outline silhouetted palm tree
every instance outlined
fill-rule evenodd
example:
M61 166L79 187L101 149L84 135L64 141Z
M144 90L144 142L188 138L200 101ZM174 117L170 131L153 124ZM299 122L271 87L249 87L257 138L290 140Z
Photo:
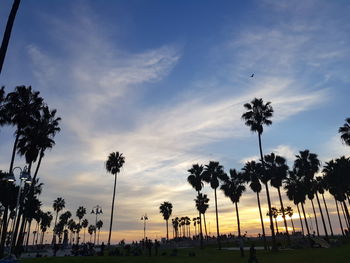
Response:
M99 245L99 242L100 230L103 226L103 222L104 221L101 220L97 221L96 226L96 227L98 230L98 234L97 245Z
M86 228L88 227L88 223L89 223L87 219L84 219L81 224L84 229L83 243L85 243L85 236Z
M350 118L346 118L348 119L345 119L345 122L343 126L339 128L338 132L341 134L341 138L344 143L350 146Z
M12 30L16 15L20 4L20 0L14 0L13 3L7 22L0 50L0 74L1 74L8 46L9 43Z
M243 168L245 180L249 185L253 192L255 192L257 196L257 200L258 204L260 218L262 230L262 234L264 242L264 247L266 251L267 249L267 243L264 226L262 212L261 210L260 197L259 195L262 189L260 181L260 177L262 173L262 167L260 163L256 163L255 161L250 161L252 162L247 162Z
M113 192L112 205L110 223L108 241L108 247L110 244L110 242L112 230L113 217L114 207L115 196L117 179L117 175L125 162L125 157L121 154L118 152L112 152L108 157L108 159L105 166L106 166L106 170L113 175L114 175L114 188Z
M205 165L205 169L203 173L203 180L208 183L209 183L212 189L214 189L215 206L216 216L217 236L218 246L220 250L221 248L220 236L219 227L218 209L217 206L217 193L216 189L220 186L220 181L224 181L227 180L227 176L223 170L223 166L219 164L219 162L210 161L208 165Z
M293 234L295 234L295 229L292 217L294 213L293 209L289 206L288 205L285 209L285 214L289 216L291 220L293 230Z
M340 157L340 158L327 162L323 169L324 177L325 182L329 191L334 197L335 199L343 204L347 220L349 223L350 219L349 212L345 201L349 192L350 186L350 178L349 174L350 168L350 158L346 158L345 156Z
M52 212L45 212L47 213L43 213L42 216L40 224L40 228L42 232L41 240L40 244L43 244L44 240L44 235L48 228L50 227L53 217L51 213Z
M86 213L86 208L85 208L82 206L81 206L77 209L76 214L77 218L78 216L78 225L81 226L81 221L84 216ZM79 236L80 231L80 227L78 227L77 236L77 244L79 244L80 237Z
M265 164L263 156L262 145L261 140L261 136L263 132L263 125L270 126L272 123L271 119L273 115L273 109L270 102L264 103L262 98L259 99L255 98L249 103L244 104L244 106L247 111L242 115L242 119L244 120L246 125L249 126L252 132L257 132L258 136L260 155L261 161L264 170L265 168ZM277 249L275 237L274 227L273 223L272 216L270 216L270 226L272 237L272 244L273 250ZM267 197L269 212L271 209L271 202L267 183L264 183L265 185Z
M269 154L271 155L265 155L264 160L265 158L265 162L266 172L270 174L269 176L271 179L270 184L271 182L271 186L275 187L278 191L279 199L281 207L281 214L284 221L285 230L288 238L288 243L290 242L287 223L285 216L284 206L283 203L280 189L282 186L282 182L286 179L289 167L286 163L286 159L280 156L273 153Z
M203 215L204 223L205 228L206 238L208 237L206 223L205 213L209 206L209 201L210 201L206 194L203 194L201 193L197 195L196 199L193 200L195 201L197 210Z
M238 172L234 169L230 169L229 174L230 172L230 177L226 180L224 182L221 186L221 191L222 189L225 195L225 196L229 197L231 201L235 204L237 220L238 232L238 236L241 237L241 233L239 215L238 205L240 198L245 190L244 181L242 174Z
M92 243L92 235L94 234L95 230L96 229L94 225L90 225L88 228L88 232L90 236L90 243Z
M172 223L174 231L174 238L178 238L179 237L178 233L179 225L179 219L180 218L176 217L172 219Z
M192 187L197 191L197 194L199 194L203 187L203 181L202 183L203 177L203 171L204 169L202 165L194 164L188 171L190 174L187 179L187 180ZM200 245L202 249L203 247L203 235L201 219L201 214L199 211L199 216L200 234L199 232L200 238Z
M168 221L172 213L172 207L173 207L171 203L169 202L163 202L160 206L159 208L161 213L163 217L166 222L166 233L167 240L169 240L168 229Z
M277 208L273 207L272 207L269 213L268 211L266 215L269 216L271 216L275 219L275 223L277 235L279 232L278 227L277 218L279 214L279 210Z
M325 188L325 183L323 179L323 177L319 176L317 177L316 178L316 184L317 190L321 195L323 199L323 202L325 207L328 220L329 227L331 232L331 236L333 237L334 235L332 226L330 218L326 201L324 196Z
M294 169L293 171L289 171L289 175L286 179L284 188L286 191L287 196L289 200L293 201L295 205L297 205L299 217L300 218L302 229L303 225L301 220L301 216L298 205L299 203L301 204L305 222L306 227L308 236L310 236L310 233L306 216L305 212L304 205L306 198L307 190L308 192L307 186L305 182L305 178L297 176L297 171Z
M59 197L55 200L54 200L53 204L53 208L56 213L54 228L55 227L57 226L57 222L58 214L64 207L65 209L65 200L63 198ZM54 241L52 242L56 242L55 237L55 233L53 230L53 237Z

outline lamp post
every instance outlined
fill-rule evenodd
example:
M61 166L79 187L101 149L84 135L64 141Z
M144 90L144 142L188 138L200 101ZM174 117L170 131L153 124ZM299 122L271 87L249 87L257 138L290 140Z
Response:
M146 220L148 220L148 218L146 212L141 218L142 221L143 219L144 223L144 240L146 240Z
M30 174L27 170L27 169L26 165L23 169L19 167L14 167L11 172L6 178L3 178L9 182L13 182L16 181L14 174L13 175L14 170L18 169L20 170L20 174L19 177L20 181L18 193L16 202L15 213L14 217L13 222L16 222L18 214L18 209L20 205L21 192L22 188L23 182L29 184L31 183L31 178ZM14 240L15 229L13 229L10 238L10 247L9 256L11 257Z
M97 223L97 219L99 214L103 214L102 207L98 205L97 205L95 206L94 206L91 212L91 214L95 214L96 215L95 219L95 223L94 238L94 245L96 241L96 235Z

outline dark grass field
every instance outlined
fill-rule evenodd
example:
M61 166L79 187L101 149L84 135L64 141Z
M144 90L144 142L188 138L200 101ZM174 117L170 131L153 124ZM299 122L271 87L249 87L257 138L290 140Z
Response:
M22 262L27 263L42 263L46 262L53 263L60 263L91 262L102 263L107 262L129 263L133 262L138 263L155 263L159 262L182 263L187 263L225 262L229 263L238 262L248 262L248 250L244 258L240 257L239 251L219 250L215 248L206 248L202 250L198 249L178 249L178 256L170 256L167 250L167 255L161 256L122 256L110 257L106 256L94 257L60 257L23 259ZM311 249L281 250L278 252L273 252L257 251L257 257L260 263L335 263L342 262L346 263L350 262L350 243L343 246L326 249L318 248ZM190 252L195 252L195 256L189 256Z

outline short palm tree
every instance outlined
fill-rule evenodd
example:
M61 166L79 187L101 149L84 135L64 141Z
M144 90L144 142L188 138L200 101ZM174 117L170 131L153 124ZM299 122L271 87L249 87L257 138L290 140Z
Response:
M92 243L92 236L94 233L96 229L97 228L93 225L89 225L88 230L88 232L90 236L90 243Z
M98 231L98 234L97 245L99 245L99 242L100 230L103 226L103 222L104 221L100 220L96 222L96 227Z
M249 126L252 132L258 132L258 137L260 156L263 168L265 170L265 165L263 155L261 139L261 136L263 132L263 125L270 126L272 123L271 119L273 115L273 109L270 102L264 103L262 98L259 99L255 98L249 103L244 104L244 107L247 111L242 115L242 119L244 120L246 125ZM270 214L270 226L272 237L272 246L273 250L277 249L275 237L274 227L272 217ZM265 183L269 212L271 209L271 203L269 191L267 183Z
M115 196L117 179L117 175L125 162L125 158L121 153L117 152L113 152L108 156L108 160L107 160L105 165L107 172L111 173L114 177L114 186L112 202L111 214L109 231L108 242L108 247L110 244L112 229L113 218L114 206Z
M77 218L78 216L78 223L79 227L81 225L81 221L84 216L86 213L86 208L85 208L82 206L81 206L77 209L76 214ZM79 238L80 227L77 232L77 244L79 244L80 236Z
M341 140L346 144L349 146L350 146L350 118L346 118L348 119L345 119L345 122L343 126L339 128L338 132L341 134Z
M81 224L84 229L83 243L85 243L85 236L86 228L88 227L88 223L89 223L87 219L83 219Z
M209 206L209 201L210 201L206 194L203 194L201 193L197 195L196 199L194 199L196 206L197 210L203 215L204 224L206 236L206 238L208 237L206 223L205 213Z
M287 206L285 209L285 214L288 215L291 221L292 226L293 230L293 234L295 234L295 229L292 217L294 213L293 209L291 208L293 207Z
M168 229L168 221L172 213L172 209L173 207L171 203L169 202L163 202L160 206L159 208L161 213L163 217L166 222L166 234L167 240L169 240Z
M277 235L279 232L278 227L277 218L279 214L279 210L277 208L273 207L272 207L269 213L268 211L266 215L269 216L271 215L275 220L275 223Z
M242 170L243 170L244 177L246 182L255 194L256 192L258 205L261 224L263 240L264 240L264 247L266 251L267 249L267 243L263 219L261 208L260 199L260 195L259 195L262 189L260 181L260 179L262 172L262 167L261 163L256 163L255 161L251 161L246 163Z
M202 165L194 164L188 171L190 174L187 178L188 183L197 191L197 194L199 194L203 187L203 172L204 168ZM201 214L199 211L199 218L200 234L199 232L200 238L200 245L202 249L203 247L203 235L201 219Z
M223 166L219 164L219 162L210 161L208 165L205 165L205 168L203 174L203 180L208 183L209 183L212 189L214 189L215 207L216 214L216 218L217 234L218 248L221 249L220 235L219 228L218 208L217 205L217 189L220 185L220 182L227 180L228 177L224 171Z
M54 226L55 228L57 224L57 220L59 212L64 208L65 208L65 200L63 198L59 197L55 200L54 200L53 204L53 208L56 213L55 222ZM53 230L53 242L57 241L55 239L55 233Z
M277 189L280 203L281 207L281 214L284 221L285 230L288 238L288 242L290 242L287 223L285 216L284 206L283 203L280 189L282 186L282 182L286 179L289 168L287 164L286 163L286 159L280 156L273 153L264 156L265 162L266 173L267 173L271 174L268 176L272 179L270 181L271 185ZM277 229L276 230L278 233Z
M331 233L332 238L334 235L332 226L331 222L327 205L324 195L325 191L326 184L325 186L325 180L323 180L323 177L319 176L317 177L316 178L316 186L317 190L321 195L323 200L323 204L324 204L327 216L329 226Z
M229 170L230 175L228 179L221 185L221 191L222 189L225 195L225 196L230 198L231 202L235 204L237 221L238 231L238 236L241 237L241 232L239 216L238 204L240 200L240 198L245 190L246 189L244 185L244 179L241 173L238 172L234 169L230 169L230 172Z

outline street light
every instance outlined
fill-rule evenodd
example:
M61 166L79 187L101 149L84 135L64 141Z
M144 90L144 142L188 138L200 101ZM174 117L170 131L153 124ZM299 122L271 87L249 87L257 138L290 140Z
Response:
M96 232L97 226L97 218L99 214L103 214L102 207L98 205L97 205L95 206L94 206L91 212L91 214L95 214L96 215L95 220L95 224L94 239L94 245L96 241L96 234L97 230Z
M4 179L5 180L9 182L14 182L16 181L15 177L13 173L16 170L14 169L19 169L20 171L20 176L19 174L20 183L17 198L16 202L15 213L13 221L16 222L18 211L18 207L19 209L21 195L22 185L23 182L29 184L31 183L31 178L30 174L27 170L27 166L26 165L23 169L19 167L14 167L12 170ZM14 237L15 231L13 230L11 234L10 241L10 247L9 256L11 256L12 252L13 243L14 241Z
M147 214L145 213L146 214L142 216L141 219L142 220L144 221L144 240L146 240L146 220L148 220Z

